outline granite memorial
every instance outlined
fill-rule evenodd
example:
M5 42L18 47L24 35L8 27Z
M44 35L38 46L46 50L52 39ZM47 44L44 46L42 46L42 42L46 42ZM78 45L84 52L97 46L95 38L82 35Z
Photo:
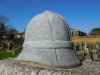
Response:
M68 23L66 22L62 16L54 12L48 11L46 11L38 15L33 18L32 19L29 23L26 29L25 36L25 41L23 45L23 49L21 53L19 55L15 60L18 61L26 61L35 62L46 65L53 67L62 68L68 68L77 66L81 64L81 63L78 59L76 55L74 50L73 49L73 43L71 41L70 31Z

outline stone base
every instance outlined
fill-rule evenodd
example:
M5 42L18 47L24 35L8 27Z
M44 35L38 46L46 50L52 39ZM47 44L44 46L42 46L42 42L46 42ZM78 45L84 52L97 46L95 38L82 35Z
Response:
M36 67L29 65L31 66L20 64L15 63L14 59L6 59L4 60L0 60L0 75L100 75L100 69L99 71L100 67L100 62L96 62L84 61L82 66L74 68L68 69L57 69L49 68L45 67L45 68L40 67Z

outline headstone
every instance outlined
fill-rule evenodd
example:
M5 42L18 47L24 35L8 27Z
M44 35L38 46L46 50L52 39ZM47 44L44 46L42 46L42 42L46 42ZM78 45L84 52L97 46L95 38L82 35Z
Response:
M96 49L99 50L100 50L100 44L98 43L96 43Z
M70 31L68 23L66 22L62 16L56 13L50 11L46 11L38 15L33 18L32 19L29 23L26 29L25 36L25 41L23 46L23 50L20 55L16 58L16 61L26 61L35 62L46 65L54 67L63 68L68 68L77 66L81 64L81 63L78 59L73 49L73 44L70 39Z
M77 47L77 43L74 43L74 51L77 52L77 48L75 47Z
M81 42L81 49L83 52L84 48L84 44L85 43Z
M88 59L92 61L94 60L94 56L92 50L91 52L91 48L90 43L85 43L85 48L87 55L86 59Z
M100 44L98 43L96 43L96 45L97 57L100 58Z
M89 48L88 43L85 43L85 47L84 45L85 49L85 52L86 50L88 57L89 55Z
M77 42L76 47L76 51L79 51L79 44Z

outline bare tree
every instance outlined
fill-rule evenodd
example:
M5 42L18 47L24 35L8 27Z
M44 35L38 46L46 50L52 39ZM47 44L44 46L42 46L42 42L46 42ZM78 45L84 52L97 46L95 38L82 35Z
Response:
M8 27L9 23L8 18L5 16L0 16L0 36L6 34L7 32Z
M11 28L8 30L8 34L17 34L18 32L15 28Z

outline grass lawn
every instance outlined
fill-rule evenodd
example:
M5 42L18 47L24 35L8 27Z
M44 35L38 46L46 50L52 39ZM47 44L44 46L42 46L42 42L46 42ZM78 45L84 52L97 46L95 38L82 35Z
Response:
M6 50L0 50L0 60L3 59L11 57L16 57L16 55L15 55L11 52L6 52Z

